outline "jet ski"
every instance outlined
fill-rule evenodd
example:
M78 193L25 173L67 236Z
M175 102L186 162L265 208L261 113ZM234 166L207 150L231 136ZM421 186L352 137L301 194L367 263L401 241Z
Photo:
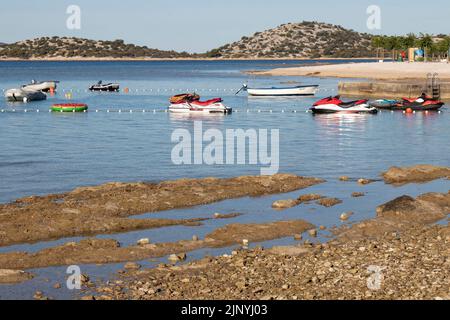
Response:
M445 103L434 99L424 93L419 97L415 99L403 98L403 100L392 107L391 110L398 111L405 111L409 109L413 111L438 111Z
M313 106L310 110L315 114L338 113L368 113L375 114L379 111L377 109L368 105L368 100L360 100L345 102L340 99L340 96L336 96L334 97L328 97L318 101Z
M100 80L97 84L93 85L88 89L91 91L104 91L115 92L119 91L120 87L120 85L115 83L111 83L103 84Z
M182 94L174 96L169 100L171 104L168 108L169 112L176 113L194 113L198 114L203 113L211 113L228 114L232 112L232 109L226 106L222 102L224 101L220 98L217 98L205 101L200 101L200 96L196 94L191 94Z

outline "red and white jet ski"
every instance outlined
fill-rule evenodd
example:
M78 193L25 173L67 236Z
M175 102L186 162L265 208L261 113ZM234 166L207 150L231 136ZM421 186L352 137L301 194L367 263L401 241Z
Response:
M196 94L181 94L173 97L170 100L171 105L169 107L169 111L175 113L215 113L228 114L232 112L232 109L226 106L222 102L224 101L220 98L217 98L205 101L200 101L200 96Z
M318 101L313 106L310 110L315 114L332 113L368 113L375 114L379 111L375 108L368 105L368 100L360 100L345 102L340 99L340 95L335 97L328 97Z

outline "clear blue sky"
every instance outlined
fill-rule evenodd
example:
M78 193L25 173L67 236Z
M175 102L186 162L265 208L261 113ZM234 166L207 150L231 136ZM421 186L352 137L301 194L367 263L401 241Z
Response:
M239 39L243 36L274 27L284 23L311 20L337 24L363 32L372 32L366 28L367 17L366 10L369 5L379 5L382 10L382 30L374 33L395 34L404 34L409 32L450 33L450 4L448 0L368 0L309 0L305 1L297 0L183 0L90 0L54 0L22 1L2 0L0 14L0 42L10 42L42 36L74 36L95 39L123 39L127 42L163 49L185 50L191 52L202 52ZM66 28L66 7L72 4L80 5L82 12L82 30L72 31Z

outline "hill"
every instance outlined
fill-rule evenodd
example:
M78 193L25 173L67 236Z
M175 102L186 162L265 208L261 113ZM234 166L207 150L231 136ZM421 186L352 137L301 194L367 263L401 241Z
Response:
M340 26L330 24L315 22L304 22L300 23L294 23L284 24L276 28L256 33L252 36L244 36L241 40L207 52L207 57L226 58L315 58L324 57L347 58L368 57L373 56L373 50L371 47L371 35L346 29Z
M45 37L29 40L20 41L12 44L7 44L0 47L0 58L37 59L74 58L137 58L186 58L194 56L186 52L179 53L174 51L166 51L149 48L145 46L137 46L133 44L126 44L123 40L107 41L100 41L70 37L58 37Z

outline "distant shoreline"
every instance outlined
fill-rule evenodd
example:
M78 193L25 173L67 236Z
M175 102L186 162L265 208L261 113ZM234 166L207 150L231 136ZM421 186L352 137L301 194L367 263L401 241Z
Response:
M426 63L418 62L413 63L403 62L385 62L383 63L355 63L333 64L313 66L305 66L278 68L266 71L258 71L250 72L248 74L264 76L297 76L320 77L339 78L344 79L348 78L367 79L382 81L390 80L403 81L412 81L420 79L426 79L429 73L438 73L440 80L450 80L450 64L433 62Z
M7 61L16 62L35 62L33 61L41 62L72 62L70 61L79 62L88 62L92 61L93 62L104 61L108 62L121 61L121 62L126 61L134 62L135 61L296 61L319 60L317 61L334 60L350 61L361 60L372 60L376 61L378 59L372 57L364 58L335 58L331 57L311 58L113 58L109 57L105 58L92 58L94 57L86 58L79 57L75 58L63 58L60 57L56 58L33 58L29 59L7 58L0 58L0 62L9 62Z

